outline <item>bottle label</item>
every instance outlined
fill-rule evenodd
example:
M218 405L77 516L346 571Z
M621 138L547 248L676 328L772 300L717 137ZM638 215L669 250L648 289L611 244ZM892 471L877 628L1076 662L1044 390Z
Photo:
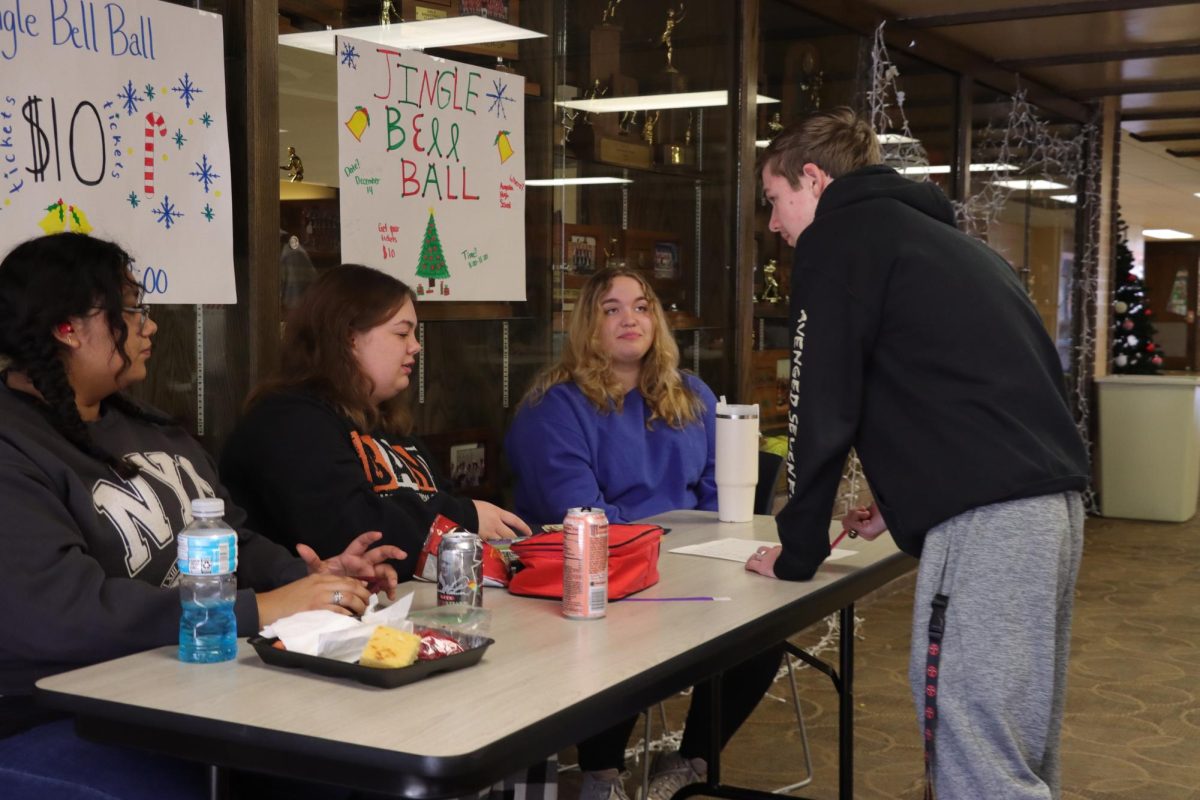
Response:
M182 533L177 537L177 566L181 575L217 575L233 573L237 568L237 534L231 530L213 535L209 532L204 536L192 536Z

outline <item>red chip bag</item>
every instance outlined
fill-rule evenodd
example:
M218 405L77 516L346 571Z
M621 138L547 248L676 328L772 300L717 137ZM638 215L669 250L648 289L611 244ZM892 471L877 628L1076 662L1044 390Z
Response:
M465 648L457 641L451 637L443 633L429 629L416 629L416 633L422 637L418 653L418 660L433 660L460 653L465 652Z

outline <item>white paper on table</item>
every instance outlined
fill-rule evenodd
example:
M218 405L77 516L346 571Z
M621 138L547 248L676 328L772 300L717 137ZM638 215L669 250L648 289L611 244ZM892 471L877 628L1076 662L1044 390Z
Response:
M362 619L327 610L304 611L275 621L260 632L263 637L281 639L288 651L330 658L351 663L357 660L370 636L380 624L402 630L411 631L413 626L406 621L413 597L411 592L384 608L379 605L380 596L373 594Z
M744 563L761 547L770 544L759 540L732 538L722 538L717 540L691 545L687 545L672 549L668 552L716 558ZM834 548L827 560L836 560L853 555L858 551L840 548Z

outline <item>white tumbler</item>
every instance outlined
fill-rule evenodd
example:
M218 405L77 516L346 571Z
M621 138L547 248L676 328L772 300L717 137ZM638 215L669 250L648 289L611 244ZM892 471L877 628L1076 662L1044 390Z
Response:
M758 477L759 422L759 405L726 404L723 396L716 406L716 433L715 474L718 498L718 518L724 522L747 522L753 519L755 493Z

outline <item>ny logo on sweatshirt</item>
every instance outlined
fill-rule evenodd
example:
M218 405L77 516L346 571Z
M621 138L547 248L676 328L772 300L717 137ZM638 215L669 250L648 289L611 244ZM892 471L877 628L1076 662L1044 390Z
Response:
M114 481L103 479L97 481L92 488L93 505L97 513L105 517L118 532L125 550L125 565L131 578L152 562L155 551L174 545L175 525L185 525L191 521L190 502L192 497L215 497L216 493L210 484L201 477L190 460L183 456L161 452L130 453L125 458L138 467L141 473L133 478ZM168 574L169 579L175 574L173 568Z

